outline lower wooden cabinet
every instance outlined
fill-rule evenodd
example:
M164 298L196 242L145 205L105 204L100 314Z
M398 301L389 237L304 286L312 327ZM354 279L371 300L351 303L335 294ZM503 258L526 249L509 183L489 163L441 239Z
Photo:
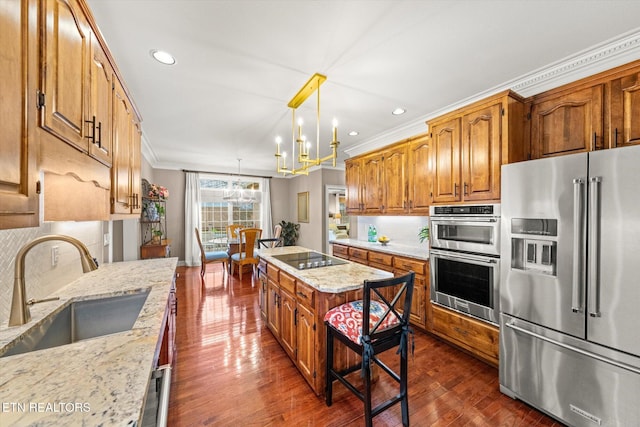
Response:
M460 314L442 307L433 305L432 309L433 317L433 333L494 366L498 367L499 347L499 329L495 326L480 321Z
M279 308L280 314L280 341L282 346L290 357L295 360L297 348L296 313L297 307L295 298L281 287L280 292L280 304Z
M318 394L322 393L324 385L316 381L318 341L316 334L316 326L317 322L315 308L315 290L309 286L297 280L289 274L261 260L262 266L259 265L261 286L260 291L261 311L268 327L279 342L287 354L294 362L314 391ZM266 263L266 276L264 273Z
M165 314L165 318L162 341L158 360L160 366L167 364L173 366L174 364L176 349L175 339L176 329L177 303L175 284L175 279L171 288L168 299Z

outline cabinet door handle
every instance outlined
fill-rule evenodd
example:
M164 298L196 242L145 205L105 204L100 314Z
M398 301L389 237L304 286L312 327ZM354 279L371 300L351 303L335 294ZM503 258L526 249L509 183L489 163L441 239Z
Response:
M465 181L464 186L464 195L468 195L469 194L468 191L468 185Z
M454 197L457 197L458 189L459 185L456 183L454 183Z
M618 143L618 131L617 126L614 131L614 147L617 147Z
M98 139L96 142L94 137L94 143L96 143L100 149L101 147L102 149L101 142L101 122L99 122L97 126L98 135Z
M597 135L594 131L593 135L592 144L592 151L595 151L597 148Z
M86 138L90 140L91 142L95 144L95 139L96 125L95 121L96 117L94 116L93 115L92 120L85 120L85 123L87 123L91 124L91 135L87 135Z

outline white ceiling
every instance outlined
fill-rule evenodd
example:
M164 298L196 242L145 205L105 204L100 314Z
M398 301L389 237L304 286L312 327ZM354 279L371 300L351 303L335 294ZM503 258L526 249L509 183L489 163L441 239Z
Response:
M334 116L339 120L340 159L428 130L424 120L468 101L509 87L526 96L558 84L566 74L585 75L640 58L640 0L591 0L467 0L404 0L87 0L143 118L144 154L153 166L159 168L238 172L238 158L242 158L242 173L273 175L275 166L275 136L291 142L291 114L286 104L315 71L328 76L321 90L321 155L329 154L330 122ZM297 112L305 118L305 134L315 136L315 98L310 98ZM171 52L178 61L173 67L159 64L149 56L152 48ZM390 115L395 107L407 108L403 116ZM351 129L360 132L355 138L347 135Z

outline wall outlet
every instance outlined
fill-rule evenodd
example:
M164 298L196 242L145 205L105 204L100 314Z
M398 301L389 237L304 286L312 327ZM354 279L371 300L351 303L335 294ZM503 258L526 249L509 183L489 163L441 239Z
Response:
M58 264L59 256L59 248L58 246L55 246L51 247L51 266L54 267Z

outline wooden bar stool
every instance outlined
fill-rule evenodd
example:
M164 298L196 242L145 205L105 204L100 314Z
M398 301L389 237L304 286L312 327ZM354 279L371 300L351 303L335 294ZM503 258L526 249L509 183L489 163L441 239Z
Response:
M400 401L403 426L409 426L407 382L408 375L407 360L411 330L409 326L409 321L414 283L414 271L405 275L392 278L364 282L363 300L346 303L329 310L324 317L327 334L326 379L326 406L332 406L332 388L334 380L338 380L364 402L365 426L372 427L372 418ZM399 384L399 394L372 408L371 401L371 363L375 363ZM348 348L361 355L362 361L361 365L353 366L339 372L333 369L333 358L334 338L345 344ZM379 360L378 355L396 346L400 355L400 375ZM360 369L364 382L363 392L354 386L345 376Z

